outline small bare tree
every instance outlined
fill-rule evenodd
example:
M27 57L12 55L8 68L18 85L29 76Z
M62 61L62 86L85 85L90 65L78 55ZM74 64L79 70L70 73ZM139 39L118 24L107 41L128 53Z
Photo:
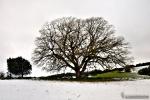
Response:
M76 75L77 78L81 77L81 74L88 68L98 67L102 67L105 69L111 68L115 67L119 65L124 67L129 60L128 53L128 43L126 43L122 37L115 37L114 34L115 33L112 25L109 25L107 21L100 17L94 17L86 19L79 19L72 17L65 17L63 18L57 19L49 23L46 23L40 31L41 36L36 38L36 47L33 54L33 59L34 63L38 65L43 66L43 68L49 71L55 71L53 70L59 71L64 68L70 68L75 71Z

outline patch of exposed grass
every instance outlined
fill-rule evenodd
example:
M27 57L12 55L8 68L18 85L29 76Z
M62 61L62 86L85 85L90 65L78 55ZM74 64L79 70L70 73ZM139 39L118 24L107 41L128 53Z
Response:
M91 77L91 78L98 79L115 79L113 78L123 79L136 78L137 76L138 75L134 73L122 72L117 71L114 71L110 72L99 74L96 75Z

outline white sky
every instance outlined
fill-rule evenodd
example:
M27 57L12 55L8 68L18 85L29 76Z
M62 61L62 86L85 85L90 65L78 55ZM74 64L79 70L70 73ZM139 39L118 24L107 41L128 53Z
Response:
M45 22L50 21L57 18L68 16L72 16L80 18L94 17L102 17L108 21L115 26L116 31L118 35L124 36L127 42L130 42L132 55L135 59L135 63L142 62L150 61L150 45L149 47L150 39L150 4L150 0L0 0L0 69L5 70L7 69L7 64L6 62L7 58L21 56L31 61L31 55L34 48L34 42L35 38L39 35L39 31L41 27ZM44 72L42 72L33 65L33 75L44 75Z

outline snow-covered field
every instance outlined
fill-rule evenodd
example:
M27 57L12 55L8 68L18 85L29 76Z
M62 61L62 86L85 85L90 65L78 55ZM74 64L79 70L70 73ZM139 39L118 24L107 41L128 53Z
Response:
M72 82L44 81L21 80L20 80L0 80L0 100L120 100L124 99L123 96L124 95L145 95L150 96L150 80L127 81L121 82L97 82L93 83L87 82Z

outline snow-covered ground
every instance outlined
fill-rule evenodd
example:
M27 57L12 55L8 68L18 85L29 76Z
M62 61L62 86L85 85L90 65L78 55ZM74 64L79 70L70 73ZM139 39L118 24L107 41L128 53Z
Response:
M97 82L93 83L87 82L72 82L44 81L21 80L20 80L0 80L0 100L120 100L124 99L123 96L124 95L145 95L150 96L150 80L127 81L121 82Z

